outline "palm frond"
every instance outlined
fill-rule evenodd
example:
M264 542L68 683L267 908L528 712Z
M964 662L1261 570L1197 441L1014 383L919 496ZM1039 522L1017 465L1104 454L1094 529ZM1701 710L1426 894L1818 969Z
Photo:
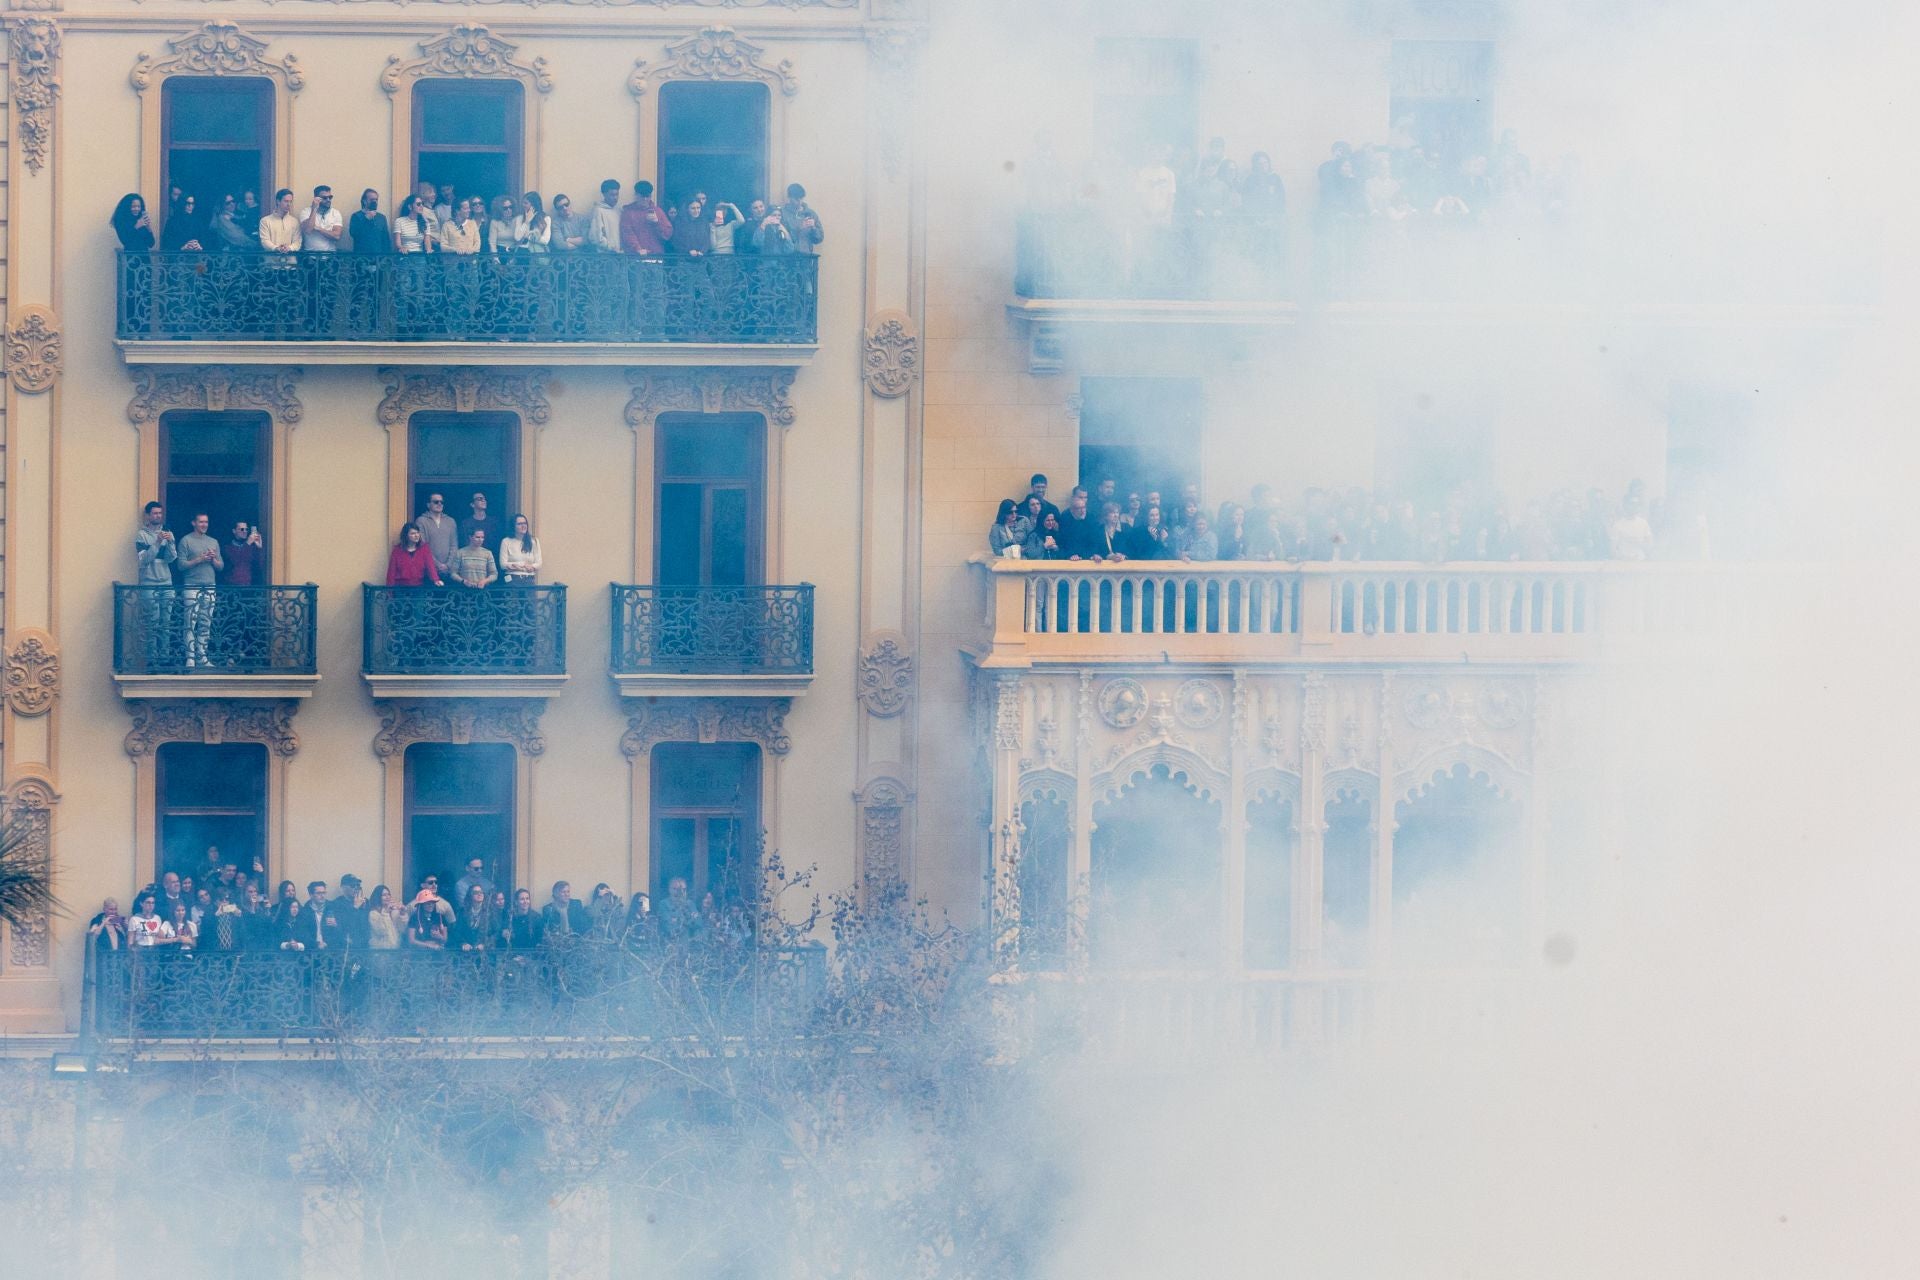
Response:
M16 928L61 910L61 904L52 891L51 866L33 847L31 826L17 813L9 816L0 825L0 921Z

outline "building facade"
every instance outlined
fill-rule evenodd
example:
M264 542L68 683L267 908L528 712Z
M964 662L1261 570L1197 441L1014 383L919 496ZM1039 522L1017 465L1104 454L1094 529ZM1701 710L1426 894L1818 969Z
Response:
M984 564L985 529L1032 472L1139 488L1198 486L1210 507L1263 481L1290 491L1485 486L1516 496L1670 483L1763 441L1767 426L1725 408L1724 388L1763 383L1776 356L1845 342L1848 307L1710 305L1582 256L1605 217L1566 204L1540 159L1528 212L1544 255L1479 257L1481 240L1374 239L1328 212L1329 142L1528 164L1503 135L1522 123L1562 153L1590 143L1560 114L1523 32L1497 6L1371 5L1327 29L1302 15L1049 12L867 0L650 4L32 4L7 13L5 795L73 913L11 931L0 951L0 1020L10 1032L60 1034L76 1024L85 921L102 898L228 860L298 884L348 873L402 893L479 855L497 885L656 892L679 876L700 892L751 883L769 849L843 890L896 876L959 921L1082 920L1097 937L1102 862L1146 822L1197 832L1190 909L1233 972L1363 972L1392 964L1407 822L1441 844L1499 829L1512 958L1537 949L1553 895L1551 774L1610 668L1725 623L1724 578L1669 564ZM647 181L680 216L696 191L745 213L799 181L825 237L814 255L212 253L225 196L352 210L370 188L387 218L422 181L480 195L569 194L584 237L603 178ZM494 524L526 514L544 553L536 588L418 591L386 584L401 525L437 510L455 531L477 496ZM1160 168L1205 174L1216 134L1274 184L1169 276L1159 232L1129 222ZM140 584L136 530L154 500L176 547L203 510L219 542L242 520L260 534L251 584ZM110 216L128 192L143 200L157 247L122 250ZM1165 867L1115 893L1165 897Z

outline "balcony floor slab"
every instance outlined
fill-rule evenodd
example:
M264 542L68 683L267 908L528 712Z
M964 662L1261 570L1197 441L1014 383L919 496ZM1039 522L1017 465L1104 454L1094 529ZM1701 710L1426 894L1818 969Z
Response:
M747 697L788 698L802 696L812 684L813 673L769 675L736 674L616 673L611 676L622 697Z
M569 679L565 674L519 675L505 674L430 675L408 674L362 674L374 698L544 698L559 692Z
M116 674L113 678L123 699L278 699L310 697L321 678L318 674L294 675L269 674L147 675Z
M817 344L517 342L511 341L393 342L317 341L231 341L209 340L116 340L127 364L361 366L436 366L482 364L490 366L713 367L800 367L812 362Z

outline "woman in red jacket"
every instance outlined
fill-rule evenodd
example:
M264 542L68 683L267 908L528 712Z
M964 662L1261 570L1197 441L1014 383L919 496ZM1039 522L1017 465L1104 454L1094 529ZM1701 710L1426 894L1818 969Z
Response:
M431 552L424 544L422 532L416 522L409 521L401 528L399 538L390 553L385 584L389 586L420 587L430 581L435 586L443 585Z

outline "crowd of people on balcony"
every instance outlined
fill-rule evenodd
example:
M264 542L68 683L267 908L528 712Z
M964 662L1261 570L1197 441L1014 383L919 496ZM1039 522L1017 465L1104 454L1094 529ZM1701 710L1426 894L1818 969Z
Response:
M1048 501L1049 478L1036 472L1023 496L1002 500L988 535L989 550L996 556L1039 560L1200 562L1451 561L1695 560L1708 558L1706 516L1688 501L1649 501L1641 481L1632 481L1617 500L1600 489L1563 489L1516 512L1501 496L1460 487L1425 509L1410 497L1352 489L1308 488L1294 503L1283 502L1269 484L1254 485L1246 504L1228 499L1209 509L1195 484L1188 484L1170 501L1159 490L1120 492L1110 477L1073 489L1064 510Z
M485 860L474 856L445 895L438 875L426 874L404 900L383 883L367 893L359 876L342 874L333 892L322 879L308 883L303 897L292 879L271 888L258 856L243 863L223 858L217 846L208 848L200 876L168 872L133 895L131 913L122 915L117 898L107 898L88 924L88 938L96 953L121 951L342 953L403 950L458 953L521 952L594 943L642 948L664 943L710 942L737 945L750 941L751 924L735 900L708 892L695 901L684 878L673 877L658 907L646 891L624 899L605 883L597 883L584 901L574 896L568 880L554 883L547 902L539 905L526 887L510 893L485 874Z
M380 192L370 187L361 193L357 210L348 218L335 203L333 189L322 183L299 210L291 188L274 192L270 206L262 206L254 191L219 196L212 204L174 187L164 219L158 225L139 193L124 195L110 219L122 250L220 253L485 254L611 253L647 256L784 255L816 253L824 237L823 222L800 183L789 184L784 202L753 199L744 215L736 205L695 191L683 204L661 205L649 180L633 183L631 201L621 204L621 184L611 177L600 184L598 201L588 210L576 211L565 193L545 201L539 193L462 195L453 184L424 182L402 201L391 222L380 209Z
M1287 259L1288 201L1285 185L1266 150L1235 159L1224 137L1212 137L1204 149L1156 143L1132 160L1111 148L1079 167L1062 158L1044 133L1026 167L1022 289L1027 296L1072 295L1107 288L1123 289L1131 296L1264 296L1282 284ZM1451 230L1525 218L1555 220L1567 210L1574 173L1571 163L1535 165L1508 129L1489 147L1432 139L1423 145L1403 123L1386 144L1333 143L1328 158L1318 166L1313 221L1316 271L1323 285L1384 261L1399 244L1446 239Z
M457 522L445 512L445 496L437 491L428 496L426 510L403 526L389 555L385 585L411 587L456 585L479 590L495 585L526 587L536 584L543 562L542 547L526 514L515 513L504 527L488 513L487 495L477 491L470 497L470 514Z

